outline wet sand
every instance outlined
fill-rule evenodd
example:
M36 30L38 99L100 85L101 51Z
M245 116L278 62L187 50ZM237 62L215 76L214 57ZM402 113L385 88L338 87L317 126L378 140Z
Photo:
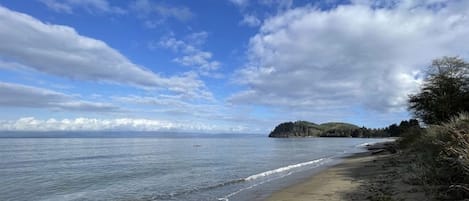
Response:
M343 162L337 165L327 169L315 175L306 181L286 188L273 193L270 197L265 200L270 201L349 201L374 200L378 201L407 200L431 200L425 196L421 187L408 184L408 175L402 173L405 165L400 162L396 162L396 155L385 151L380 153L373 155L369 152L361 153L345 158Z

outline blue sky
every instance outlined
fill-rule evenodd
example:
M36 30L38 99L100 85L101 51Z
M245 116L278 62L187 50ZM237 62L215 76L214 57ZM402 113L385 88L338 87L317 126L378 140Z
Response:
M423 72L433 59L445 56L457 56L467 58L469 26L467 1L420 0L416 1L406 0L384 1L362 0L340 1L331 0L317 1L269 0L156 1L144 0L120 1L98 0L44 0L30 1L2 0L0 6L0 130L116 130L173 131L224 133L267 133L277 124L284 121L305 120L316 122L343 121L370 127L382 127L411 117L406 110L406 100L409 94L416 92L422 82Z

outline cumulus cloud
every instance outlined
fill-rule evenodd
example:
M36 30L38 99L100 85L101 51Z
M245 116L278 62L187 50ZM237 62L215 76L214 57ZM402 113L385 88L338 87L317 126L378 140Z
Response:
M249 61L236 75L236 82L245 86L245 90L231 96L230 101L234 103L256 104L278 106L292 109L292 111L309 111L310 117L317 110L329 107L344 111L358 105L369 110L383 112L396 111L405 107L407 96L418 88L421 81L422 69L429 65L432 59L447 55L456 55L467 57L468 48L469 22L468 14L469 5L468 1L406 1L396 1L392 4L381 5L366 0L364 1L355 1L347 5L340 5L330 10L323 10L310 6L292 9L264 21L258 33L250 39L248 53Z
M293 0L256 0L252 1L234 0L230 0L234 5L238 6L242 16L242 18L239 22L239 25L242 25L252 27L257 27L261 25L263 20L264 19L274 15L277 13L281 13L291 8L293 4Z
M131 8L137 15L139 17L144 20L144 25L149 28L155 28L162 24L169 19L174 19L183 22L187 21L193 18L195 16L192 12L188 7L180 6L174 6L161 3L157 3L146 0L137 0L131 4Z
M206 42L205 41L207 37L207 32L197 32L199 33L194 33L186 37L186 40L179 40L172 36L163 38L158 42L159 46L161 47L170 49L177 53L181 54L181 56L175 58L173 61L180 64L184 66L195 67L201 72L208 72L216 70L220 67L221 63L218 61L212 59L213 56L211 52L201 50L199 46Z
M259 0L259 3L262 5L274 7L276 7L278 11L283 11L283 10L291 8L293 4L293 0Z
M255 0L251 1L247 0L228 0L232 3L237 6L242 7L248 6L250 4L257 4L265 6L275 6L284 8L288 8L292 6L293 2L293 0Z
M246 6L244 5L248 4L249 0L229 0L230 2L238 6Z
M206 93L206 88L203 82L193 75L177 76L166 78L154 73L147 69L132 62L116 50L108 46L105 42L80 35L72 28L67 26L47 24L40 21L28 15L16 12L0 6L0 60L5 60L24 65L41 72L49 74L78 80L99 81L120 84L132 85L147 88L167 89L180 92L189 92L194 94L201 93Z
M168 95L150 96L145 96L130 95L126 96L118 96L112 97L113 100L119 102L127 104L132 104L143 105L152 107L152 112L165 113L171 115L179 115L195 117L214 118L218 118L223 109L222 107L216 104L212 103L207 103L193 102L185 101L181 100L181 97Z
M203 70L209 71L218 69L220 65L220 63L216 61L208 61L212 58L212 54L213 53L204 51L196 50L196 51L188 53L189 54L181 57L179 57L174 59L174 61L182 65L187 66L194 66L198 67Z
M244 131L244 127L237 127L225 128L214 125L191 122L172 122L152 119L132 118L105 119L85 118L84 117L72 119L56 119L52 118L43 120L32 117L24 117L14 120L0 121L0 131L174 131L197 132L240 132Z
M239 23L242 25L246 25L252 27L256 27L260 25L261 23L261 21L254 15L246 14L243 16L243 20Z
M92 102L79 100L75 97L54 91L46 89L17 84L2 82L0 82L0 107L16 107L39 108L45 108L57 110L79 111L96 112L116 112L121 109L111 104L106 103Z
M75 8L81 8L87 10L87 11L92 13L96 12L105 13L113 13L122 14L126 11L118 7L112 6L111 6L107 0L64 0L60 1L54 0L38 0L49 8L57 12L59 12L71 14Z
M151 108L148 112L157 113L163 113L177 119L196 119L197 122L206 121L212 123L216 122L217 125L226 129L238 128L243 127L246 131L255 132L262 132L264 133L270 131L275 124L280 121L271 115L256 116L255 112L249 107L236 107L215 101L208 103L183 101L178 97L168 95L148 96L129 95L127 96L118 96L112 97L112 101L123 103L126 105L136 105Z

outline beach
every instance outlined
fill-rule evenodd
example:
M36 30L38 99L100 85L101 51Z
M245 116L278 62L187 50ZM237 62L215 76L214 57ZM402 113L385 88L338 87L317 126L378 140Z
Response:
M402 159L396 158L396 154L392 154L387 151L375 154L370 151L369 152L359 153L343 159L343 162L327 169L313 176L307 180L276 192L266 199L268 201L343 201L355 200L353 201L366 200L386 201L397 200L429 200L421 187L409 184L410 175L403 173L405 166L397 161Z

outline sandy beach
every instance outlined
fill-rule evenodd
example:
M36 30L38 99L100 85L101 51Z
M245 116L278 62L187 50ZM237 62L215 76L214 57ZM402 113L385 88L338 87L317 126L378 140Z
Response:
M401 173L404 166L396 162L394 155L388 152L372 155L371 152L361 153L345 158L343 162L337 165L327 169L315 175L306 181L289 187L273 193L270 197L265 200L270 201L347 201L352 200L356 201L363 200L381 201L404 200L430 200L425 195L421 187L408 184L408 175Z

